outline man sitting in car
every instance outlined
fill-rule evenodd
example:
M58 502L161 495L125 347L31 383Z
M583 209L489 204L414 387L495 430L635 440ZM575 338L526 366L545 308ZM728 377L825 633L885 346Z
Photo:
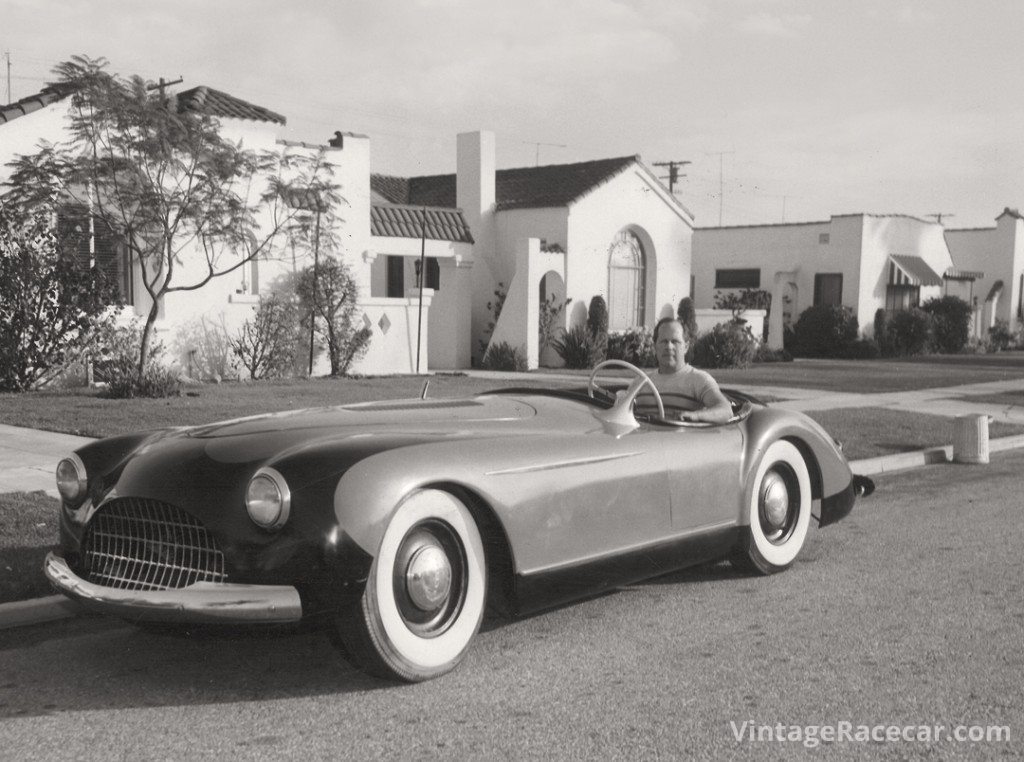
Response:
M655 349L659 367L657 372L649 376L662 396L667 418L677 418L682 421L720 423L728 422L732 415L732 407L711 375L688 364L685 359L688 343L685 329L679 320L670 317L659 320L654 329ZM657 409L653 393L645 386L636 397L636 408L638 412L649 413Z

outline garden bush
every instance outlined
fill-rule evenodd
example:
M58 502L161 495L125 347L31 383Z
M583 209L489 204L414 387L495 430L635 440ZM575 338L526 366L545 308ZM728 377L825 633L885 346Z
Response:
M878 359L881 355L881 350L876 340L872 338L861 338L848 345L844 359L851 359L864 360L871 359Z
M589 367L593 367L606 359L608 355L608 312L604 298L596 294L591 300L588 308L587 327L590 344L590 352Z
M300 329L298 307L294 301L283 295L271 294L262 298L252 318L245 321L238 333L230 342L237 359L253 379L288 376L294 368L299 350L308 346Z
M594 354L590 334L586 325L580 324L572 327L565 331L561 337L552 343L555 350L569 369L585 369L591 367Z
M989 330L989 348L993 351L1005 351L1016 347L1016 337L1010 331L1007 321L1001 320L997 320L993 326Z
M932 341L931 315L919 308L896 312L890 319L887 334L887 340L895 354L905 356L918 355L928 351Z
M792 362L793 358L792 354L784 348L778 349L771 349L766 343L761 343L757 348L753 361L758 364L765 363Z
M0 204L0 391L23 391L46 384L79 358L90 339L111 316L105 305L111 304L113 292L100 271L75 256L75 242L58 237L44 208L25 214L12 204Z
M152 339L146 363L141 370L138 365L144 327L138 320L125 324L107 324L97 334L94 364L94 377L98 381L106 384L105 396L114 399L124 399L142 397L160 398L181 395L182 384L177 371L162 364L164 348L160 340Z
M874 339L879 349L880 355L886 357L891 357L897 353L891 343L890 328L888 313L883 307L876 310L873 321Z
M753 336L748 326L735 323L718 325L701 335L693 345L693 364L705 368L747 368L754 361L758 348L758 342Z
M219 382L225 379L238 377L238 358L234 350L232 339L224 323L224 317L221 313L219 322L203 316L188 322L177 332L174 343L176 350L189 376L198 380Z
M922 309L931 316L932 334L932 343L935 351L945 353L957 353L962 351L967 344L970 334L970 325L973 312L970 304L958 297L949 295L930 299L922 305Z
M812 306L801 313L794 328L794 355L806 357L846 357L850 347L858 338L859 325L856 317L849 308L834 306Z
M608 337L608 343L607 358L625 361L642 368L657 366L657 361L653 336L650 330L645 327L639 327L622 331L610 333Z
M321 337L328 352L331 376L345 375L353 363L366 353L373 333L359 320L360 310L357 303L357 287L349 265L336 257L326 257L319 264L318 268L308 267L299 274L295 288L305 314L313 316L315 332Z
M693 300L689 297L684 297L679 302L677 307L676 316L683 327L685 336L688 343L692 344L698 333L698 328L696 320L696 314Z
M526 358L521 348L513 346L506 342L499 342L490 344L482 362L482 368L490 370L525 372L527 368Z

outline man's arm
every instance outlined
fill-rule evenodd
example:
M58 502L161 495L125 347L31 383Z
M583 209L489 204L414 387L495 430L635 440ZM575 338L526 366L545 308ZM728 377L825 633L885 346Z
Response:
M709 375L705 373L707 382L700 396L701 401L705 407L694 411L686 411L680 414L679 419L685 421L720 423L725 423L731 418L733 413L731 404L721 391L714 379Z

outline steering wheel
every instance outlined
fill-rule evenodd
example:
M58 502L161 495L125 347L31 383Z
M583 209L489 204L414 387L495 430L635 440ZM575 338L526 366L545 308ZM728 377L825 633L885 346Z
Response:
M596 383L596 377L599 370L608 367L622 367L632 372L636 377L627 389L622 399L626 405L630 405L637 394L644 386L649 386L655 399L660 418L665 420L665 409L660 393L652 380L644 371L628 362L619 360L606 360L595 366L588 380L588 393L593 399L595 388L610 396L615 396Z

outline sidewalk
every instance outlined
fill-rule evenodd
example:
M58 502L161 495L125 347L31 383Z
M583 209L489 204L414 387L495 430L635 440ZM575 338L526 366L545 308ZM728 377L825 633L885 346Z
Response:
M89 442L90 438L11 426L0 424L0 493L44 491L53 496L57 496L54 473L58 462L73 451Z

